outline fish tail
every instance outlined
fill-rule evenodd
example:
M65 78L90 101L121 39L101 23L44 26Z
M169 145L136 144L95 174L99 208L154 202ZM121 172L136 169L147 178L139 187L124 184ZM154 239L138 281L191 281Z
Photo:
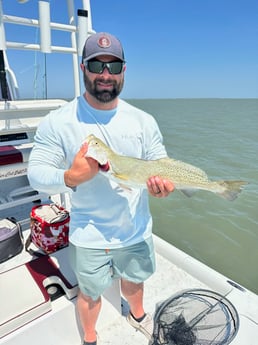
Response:
M218 184L224 188L223 192L220 192L218 193L219 195L227 200L231 201L235 200L238 196L238 195L242 190L245 185L249 183L245 181L235 180L237 181L219 181Z

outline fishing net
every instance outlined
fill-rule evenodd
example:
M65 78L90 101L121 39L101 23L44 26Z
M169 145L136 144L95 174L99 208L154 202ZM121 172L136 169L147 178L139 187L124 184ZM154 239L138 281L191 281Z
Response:
M152 339L148 345L161 345L165 344L172 345L225 345L230 344L232 340L235 336L238 330L239 324L239 320L237 312L235 308L224 296L212 291L200 289L186 290L175 296L173 296L159 305L156 310L154 318L154 330Z

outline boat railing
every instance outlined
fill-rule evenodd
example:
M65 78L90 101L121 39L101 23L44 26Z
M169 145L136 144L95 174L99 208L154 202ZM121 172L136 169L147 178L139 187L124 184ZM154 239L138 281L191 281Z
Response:
M80 92L79 63L79 58L82 53L84 43L87 36L94 32L92 29L90 3L89 1L82 1L82 9L77 9L77 17L75 14L74 5L74 1L67 0L68 24L52 22L50 20L50 3L45 1L38 1L38 9L39 17L38 19L28 18L4 14L2 4L4 0L0 0L0 50L6 51L8 49L40 51L47 54L55 52L60 53L68 53L72 54L73 60L74 90L74 97L78 96ZM34 42L25 42L7 41L5 35L5 31L4 27L6 23L13 25L20 25L38 28L40 32L40 42L38 45ZM61 46L53 45L51 41L51 34L53 30L58 30L70 33L70 46ZM7 59L6 54L5 55L5 59Z

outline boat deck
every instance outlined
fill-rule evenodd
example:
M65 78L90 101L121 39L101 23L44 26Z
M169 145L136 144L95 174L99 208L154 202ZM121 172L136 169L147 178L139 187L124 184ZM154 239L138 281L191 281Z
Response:
M0 300L1 307L0 320L5 319L10 315L10 320L17 319L15 323L10 324L10 334L5 327L6 335L0 339L0 344L10 345L23 344L31 344L31 339L35 339L36 345L81 345L81 332L75 308L77 289L77 283L68 262L67 247L50 256L70 284L67 289L66 293L53 300L47 298L45 294L41 295L38 286L27 273L25 266L31 259L31 255L24 250L22 253L0 265ZM157 269L155 274L145 284L145 310L154 314L158 304L180 291L197 288L213 290L227 296L233 302L238 302L241 326L236 338L232 341L232 345L255 345L253 339L258 339L258 329L257 318L254 322L257 312L257 296L247 291L235 288L220 274L211 270L207 267L154 235L156 249ZM144 335L134 330L127 322L125 316L128 312L128 304L121 298L119 282L115 281L112 287L108 289L103 298L103 304L101 314L97 326L99 341L98 345L118 345L149 344ZM54 278L48 277L44 285L56 282ZM11 271L12 284L8 285L8 275ZM25 239L30 234L27 228L24 232ZM241 310L241 298L245 301L242 306L244 310ZM18 318L21 314L23 309L24 318ZM36 308L27 303L34 303ZM246 310L246 302L248 305L249 310ZM190 275L188 271L193 271Z
M25 344L27 339L37 339L37 345L55 344L72 345L81 343L80 328L74 307L76 298L69 299L65 294L53 301L41 301L40 304L46 304L45 308L37 311L32 320L26 324L26 317L18 322L18 329L13 331L0 340L0 344L5 344L12 345L17 344L18 341ZM119 284L116 280L113 285L106 293L103 299L103 305L97 328L99 337L100 344L124 345L139 344L147 344L148 342L143 334L134 330L127 322L125 316L128 312L128 305L120 296L120 291ZM158 303L159 303L181 290L192 288L207 288L207 286L191 276L157 253L157 272L146 282L145 293L145 306L147 311L153 314ZM22 298L26 302L25 289L28 294L37 294L37 290L29 277L20 268L24 266L31 258L30 254L24 251L23 253L1 265L1 272L3 276L1 279L1 291L3 286L2 282L5 278L6 285L6 274L12 267L15 271L11 278L16 277L16 284L11 289L11 295L7 290L4 297L1 293L1 312L7 313L6 308L17 310L18 317L18 310L17 306ZM62 250L50 256L57 260L61 270L66 276L76 287L75 278L70 270L67 260L67 248ZM29 232L25 231L25 238ZM56 340L57 333L59 338ZM36 298L35 304L38 303Z

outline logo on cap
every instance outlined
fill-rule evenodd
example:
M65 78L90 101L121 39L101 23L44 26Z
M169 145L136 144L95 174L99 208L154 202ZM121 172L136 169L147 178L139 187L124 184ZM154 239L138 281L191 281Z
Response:
M105 36L103 36L99 38L98 43L99 47L104 48L109 48L111 46L111 42L109 38Z

